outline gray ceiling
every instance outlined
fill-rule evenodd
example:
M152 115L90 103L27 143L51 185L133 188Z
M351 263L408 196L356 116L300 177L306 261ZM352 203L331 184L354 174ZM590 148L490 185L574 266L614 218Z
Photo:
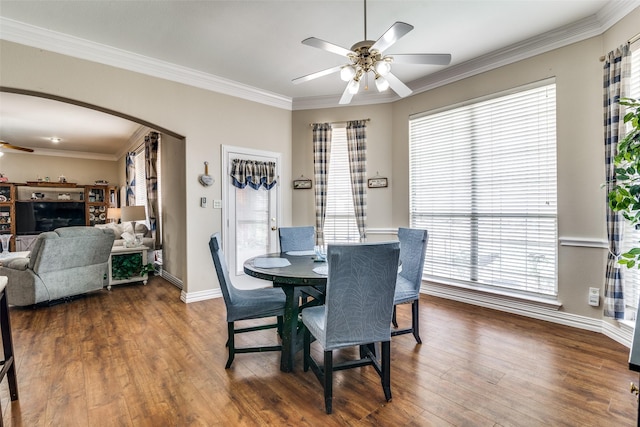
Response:
M297 86L290 83L293 78L346 63L344 57L300 44L303 39L313 36L347 48L364 39L364 9L362 0L324 1L299 0L247 1L18 1L0 0L0 38L16 41L11 29L19 26L22 31L49 32L90 41L169 66L177 66L289 100L295 110L296 102L312 106L316 100L322 100L322 106L336 105L345 86L336 73ZM494 58L501 52L540 53L542 43L547 41L547 49L602 33L618 19L640 5L640 1L566 0L449 0L445 1L369 0L367 4L367 38L375 40L397 21L406 22L416 27L385 53L451 53L452 61L448 67L396 64L392 71L416 93L455 70L458 74L479 64L482 58ZM9 115L8 110L17 100L2 94L0 98L0 137L14 144L39 147L36 140L28 138L18 127L19 120ZM354 103L387 102L398 98L393 94L376 94L375 89L355 96ZM85 150L99 152L106 145L113 155L115 142L104 143L108 138L119 139L122 135L104 135ZM64 133L62 127L47 133L46 124L60 123L59 118L48 121L41 115L39 132L53 137L53 132ZM121 127L116 133L134 132L137 126ZM73 145L75 151L83 148ZM33 121L28 126L35 129Z

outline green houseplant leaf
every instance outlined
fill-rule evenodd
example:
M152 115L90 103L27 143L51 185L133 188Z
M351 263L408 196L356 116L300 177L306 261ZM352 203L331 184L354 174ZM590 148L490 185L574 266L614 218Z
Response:
M640 100L629 98L621 98L618 103L625 106L630 110L624 116L624 123L631 124L631 129L618 144L618 152L614 159L614 171L617 185L608 193L608 204L612 210L618 212L636 228L640 227ZM632 249L621 256L619 263L629 268L640 267L640 247Z

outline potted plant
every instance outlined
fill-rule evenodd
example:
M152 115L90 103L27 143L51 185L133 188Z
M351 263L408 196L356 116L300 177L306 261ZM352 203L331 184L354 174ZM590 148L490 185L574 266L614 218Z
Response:
M134 253L132 254L123 254L116 257L112 257L112 277L116 280L129 279L133 277L141 277L154 271L152 263L143 266L142 259L142 255L138 253Z
M608 195L608 202L611 209L621 213L635 228L640 228L640 99L623 98L618 102L630 110L624 115L624 123L631 123L631 129L624 139L618 143L618 152L614 159L616 185ZM619 263L631 268L637 265L640 269L640 247L636 247L623 254Z

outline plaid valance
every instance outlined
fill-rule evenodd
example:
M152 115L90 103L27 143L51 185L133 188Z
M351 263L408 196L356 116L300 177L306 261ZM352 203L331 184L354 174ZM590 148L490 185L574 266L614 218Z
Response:
M268 162L240 159L233 159L231 170L232 183L236 188L244 189L247 185L256 190L262 186L268 190L274 187L276 183L276 166L275 162Z

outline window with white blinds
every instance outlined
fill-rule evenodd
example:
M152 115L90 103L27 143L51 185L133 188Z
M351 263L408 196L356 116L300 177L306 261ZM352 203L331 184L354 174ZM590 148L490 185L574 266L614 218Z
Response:
M351 184L346 133L346 128L334 128L332 130L331 149L327 190L327 203L324 228L324 237L325 243L336 243L359 242L359 233L356 222Z
M145 152L144 148L137 152L134 158L135 174L135 197L136 205L146 206L147 204L146 174L145 169ZM145 220L145 224L148 226L149 225Z
M410 155L410 227L428 229L429 237L424 273L430 280L474 286L491 287L548 296L557 295L556 101L555 82L546 81L525 88L444 110L412 116L409 121Z
M640 296L640 272L637 268L627 269L623 267L622 271L625 306L625 318L633 319L637 310ZM640 49L636 49L632 54L631 61L630 98L640 99ZM622 246L622 251L627 253L632 247L637 247L640 240L640 230L636 230L628 221L624 220L624 226Z

